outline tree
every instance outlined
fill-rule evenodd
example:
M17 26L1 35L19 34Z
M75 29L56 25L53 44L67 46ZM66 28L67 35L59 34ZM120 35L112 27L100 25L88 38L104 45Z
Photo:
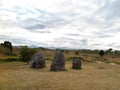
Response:
M120 51L118 50L116 50L115 49L114 54L119 55L120 55Z
M100 49L99 54L101 57L104 56L104 50L101 50Z
M0 55L10 55L10 53L9 49L0 44Z
M20 60L24 62L29 62L31 58L31 56L35 53L36 53L37 50L34 48L29 48L26 46L25 46L21 48L20 55Z
M0 45L1 51L4 53L2 54L8 55L12 55L12 43L8 41L4 41L4 43L1 43Z
M9 49L12 55L12 43L8 41L4 41L3 45L4 47Z
M112 54L112 50L114 49L110 48L107 50L107 54Z

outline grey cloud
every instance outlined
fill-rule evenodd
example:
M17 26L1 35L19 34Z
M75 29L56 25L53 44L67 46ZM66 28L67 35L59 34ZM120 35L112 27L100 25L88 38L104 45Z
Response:
M44 30L29 30L30 32L41 33L50 33L48 34L53 33L51 31L47 30L46 30L42 29Z
M102 49L115 48L113 49L117 48L117 50L120 46L120 45L116 43L111 43L113 42L106 44L108 43L103 43L99 42L99 37L98 39L97 37L98 41L96 42L92 42L92 40L87 38L85 39L86 38L78 39L73 39L62 37L58 38L57 38L52 41L52 46L57 47L63 47L64 46L64 48L81 49ZM65 43L69 43L68 44L64 45Z
M0 7L2 4L1 0L0 1Z
M116 43L108 43L110 44L106 44L106 46L113 48L120 48L120 44Z
M93 0L95 1L91 1L95 3L92 4L97 4L95 5L99 6L97 10L96 8L95 11L90 14L88 12L88 15L81 16L81 13L77 13L75 17L74 16L70 16L74 19L70 20L72 21L71 25L74 26L80 27L85 27L82 25L86 25L87 28L87 25L93 27L95 29L102 30L106 28L109 29L113 27L115 27L116 22L117 23L120 23L120 16L119 18L120 14L120 4L119 6L120 0L109 0L105 1L101 0L102 1L98 0L99 1ZM89 9L87 10L88 9L83 9L90 12ZM75 13L74 11L70 13ZM80 23L75 23L78 21ZM78 7L79 9L79 6L75 6ZM83 29L85 28L81 28ZM81 8L80 9L81 11Z
M23 23L21 26L20 24L21 27L27 29L28 30L32 30L43 29L48 28L59 27L57 26L61 27L59 26L66 24L65 20L63 20L59 18L53 16L51 17L50 15L50 18L48 17L49 18L45 17L38 17L34 19L30 20L31 19L27 19L24 21L22 21L26 23ZM42 20L39 20L40 19Z
M21 21L21 15L18 15L19 19L20 22L17 24L20 24L20 26L29 30L31 29L32 30L41 29L55 27L62 25L64 25L68 22L61 17L60 16L53 13L51 13L47 11L42 10L37 8L34 8L35 11L33 12L29 10L29 11L33 13L33 15L36 13L38 13L38 16L33 18L31 17L27 18L26 16L26 19ZM26 15L26 13L23 14ZM28 11L27 9L26 11ZM24 26L25 25L27 26Z
M82 39L81 42L83 46L88 46L88 40L86 39Z
M93 33L95 37L96 35L96 38L106 38L104 39L116 36L119 32L120 34L120 30L119 27L115 27L111 28L108 27L108 29L105 29L97 31Z
M104 31L104 33L99 31L97 32L95 32L93 33L96 38L106 38L113 37L113 33L109 31L108 33L108 31Z
M49 31L44 31L46 30L42 31L36 31L34 32L41 33L52 33Z
M67 33L69 34L64 34L67 36L81 36L79 34Z
M97 33L96 37L97 36L99 38L105 38L103 39L111 37L114 35L110 35L101 33Z
M103 9L105 13L106 15L106 17L105 17L107 20L112 19L118 19L120 15L120 0L115 0L113 1L109 4L109 5L104 8L106 9ZM108 11L107 14L105 11Z
M61 17L60 16L53 13L50 13L46 11L44 11L40 9L35 9L34 14L33 12L33 16L36 12L38 12L38 16L33 18L34 17L30 17L28 18L27 16L25 20L21 20L21 15L18 15L17 20L20 21L16 23L19 25L19 26L28 30L35 30L40 29L51 28L59 26L64 25L68 22ZM26 15L26 13L23 14Z
M116 43L110 43L108 44L102 44L101 46L101 44L98 46L109 47L107 48L106 49L112 48L115 49L119 49L120 48L120 44Z
M4 35L1 35L0 38L0 40L4 42L4 41L8 41L12 42L13 45L19 45L17 46L21 45L34 46L46 46L47 48L48 44L47 43L41 42L37 42L25 39L25 38L20 37L16 37Z
M35 7L34 12L31 10L21 7L16 7L12 9L0 9L2 11L4 11L16 14L16 17L14 17L14 20L9 17L11 16L4 14L0 13L0 15L6 16L10 18L9 19L5 21L5 20L2 22L11 23L17 25L28 30L34 30L48 28L54 27L66 24L66 22L63 18L59 17L59 14L58 16L52 13L47 12L40 9L36 9ZM35 17L31 17L27 16L29 13L34 15L35 13L39 14ZM23 21L21 18L24 14L26 17Z
M64 26L65 27L69 25L70 27L70 29L78 30L83 33L77 34L79 33L70 33L64 34L64 35L69 38L60 37L53 40L51 45L56 45L58 46L64 44L64 42L70 43L71 47L84 48L91 48L103 46L112 46L120 48L118 44L107 44L105 45L98 42L92 42L92 39L100 40L98 39L100 38L104 39L103 38L107 39L108 38L113 37L118 33L120 33L120 0L96 0L88 1L92 2L90 6L81 6L77 0L73 1L61 1L63 2L58 5L57 3L55 6L52 7L59 9L59 11L55 12L41 10L40 8L35 8L32 10L22 7L16 7L12 9L0 9L0 11L4 11L14 13L17 15L14 18L14 20L10 18L7 20L0 21L0 23L5 23L7 28L9 26L12 25L10 24L16 25L22 28L32 32L41 33L53 33L49 31L48 28L55 30L54 27L57 28L61 28L61 26ZM15 39L13 39L17 37L6 38L9 36L5 36L7 37L3 40L7 39L11 40L15 43L22 43L22 40L25 40L19 38ZM27 40L26 43L46 45L47 47L47 43L43 43L35 42ZM92 33L89 35L87 34L87 30L84 29L88 26L89 26ZM85 14L84 16L84 11L86 11L93 12L87 15ZM80 40L76 39L70 39L74 37L78 37L81 38ZM97 9L93 7L92 7L92 4L97 6L99 8ZM27 18L23 19L22 20L22 15L24 18L24 16ZM5 17L5 14L0 13L0 15L4 15ZM11 17L8 15L6 15L6 17ZM34 15L37 13L37 14L35 18ZM27 14L32 14L30 15L30 16ZM32 15L33 15L33 17L31 16ZM118 24L117 26L115 25ZM91 45L89 44L92 43ZM82 11L83 9L83 13ZM91 28L92 26L92 30Z
M57 38L52 41L53 45L55 45L59 47L62 47L60 45L64 46L63 45L65 46L63 47L70 48L74 48L72 49L79 48L88 48L88 40L86 39L80 39L82 40L77 39L73 39L61 37L59 38ZM67 46L63 44L67 43L71 46Z
M115 49L119 49L120 45L120 44L116 43L111 43L113 42L109 43L102 43L102 44L98 42L93 43L91 46L94 46L91 48L96 49L101 49L99 48L103 49L107 49L111 48Z
M76 21L78 20L82 20L81 21L80 23L84 23L93 25L98 26L102 26L107 27L112 25L117 21L113 20L114 17L118 18L115 20L119 19L120 13L120 4L119 6L120 0L115 0L111 2L111 0L107 1L103 1L105 2L98 0L99 1L93 0L94 4L96 4L98 5L103 3L103 5L91 15L85 16L81 16L81 13L76 11L81 11L79 10L83 9L87 11L90 9L94 9L90 6L80 6L79 3L70 1L69 2L67 1L60 3L59 7L56 8L63 9L63 6L66 6L65 11L60 10L61 12L54 13L47 11L42 10L37 8L34 9L34 11L30 10L26 8L20 7L16 7L12 10L7 10L18 14L19 15L15 18L19 21L14 23L18 23L21 27L29 30L30 29L32 30L41 29L55 27L57 26L71 24L69 25L74 26ZM28 13L33 13L31 14L35 15L33 14L37 12L39 13L38 17L32 18L26 18L25 20L21 20L21 15L26 15ZM105 19L105 21L102 21L102 22L96 19L96 15L97 17L99 14L100 18ZM70 18L70 21L63 17L66 16ZM25 10L24 11L24 12L21 11Z
M97 10L88 18L87 17L87 22L88 20L90 24L91 21L92 26L94 23L97 27L97 25L101 27L101 26L106 27L108 27L114 25L114 23L115 23L119 22L120 18L119 19L120 13L120 4L119 6L120 0L116 0L112 1L110 0L108 1L104 1L104 4ZM99 20L104 19L101 21ZM99 17L99 19L96 18Z
M28 30L33 30L42 29L46 28L46 26L39 24L35 24L35 25L23 26L22 27Z

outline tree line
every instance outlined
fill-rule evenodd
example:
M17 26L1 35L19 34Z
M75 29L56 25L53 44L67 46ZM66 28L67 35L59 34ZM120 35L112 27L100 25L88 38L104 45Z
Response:
M74 51L75 55L79 55L79 53L83 53L94 54L99 54L100 56L104 56L104 54L113 54L120 55L120 51L118 50L114 50L111 48L107 49L109 50L96 50L98 49L94 50L87 49L75 50L70 50L58 49L63 51L67 53L65 54L69 54L70 51ZM35 48L31 48L26 46L22 46L21 48L20 46L20 51L19 56L21 61L29 61L31 56L36 52L37 52L38 49L44 50L48 50L48 49L41 47ZM13 47L11 42L9 41L4 41L4 43L1 43L0 46L0 54L7 55L14 55L13 52Z
M8 55L12 55L13 48L12 47L12 43L9 41L4 41L4 43L1 43L0 46L0 53L3 54Z

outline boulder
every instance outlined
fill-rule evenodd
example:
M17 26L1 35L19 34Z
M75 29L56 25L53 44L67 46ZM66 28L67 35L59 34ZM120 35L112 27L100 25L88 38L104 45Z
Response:
M75 69L81 69L81 59L74 59L72 63L72 68Z
M30 68L44 68L45 66L45 58L42 54L36 53L32 56L30 63Z
M65 71L65 61L63 52L56 52L51 64L50 69L50 71Z

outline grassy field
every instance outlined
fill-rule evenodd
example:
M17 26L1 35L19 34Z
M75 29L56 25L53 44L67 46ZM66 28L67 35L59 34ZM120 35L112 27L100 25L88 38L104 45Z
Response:
M18 62L12 61L14 62L4 62L0 63L0 90L120 90L120 65L107 63L101 61L92 63L88 62L83 62L82 60L82 70L75 70L71 69L72 63L71 61L66 61L66 67L67 71L57 72L50 72L49 69L51 61L47 61L46 68L42 69L30 69L28 65L26 63Z

